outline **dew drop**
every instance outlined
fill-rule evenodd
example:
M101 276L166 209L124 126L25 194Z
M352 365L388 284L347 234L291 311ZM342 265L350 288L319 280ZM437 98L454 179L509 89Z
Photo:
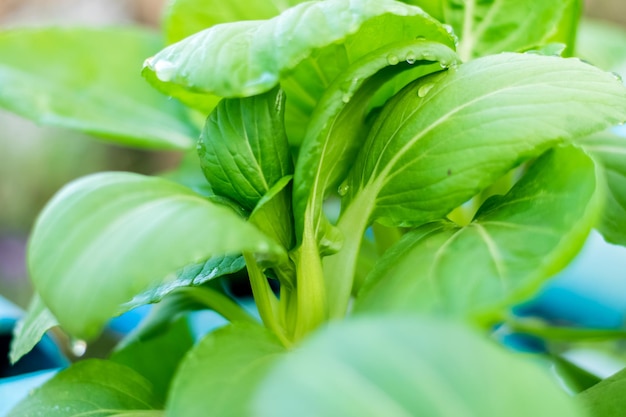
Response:
M168 61L157 61L154 66L154 70L158 79L164 82L168 82L172 80L177 70L176 66L172 63Z
M399 63L399 59L396 55L392 54L391 54L387 56L387 60L390 65L396 65Z
M341 98L343 103L348 103L350 100L352 96L350 93L344 93Z
M416 58L415 54L411 51L410 50L407 54L406 58L406 62L411 65L415 63L416 62Z
M76 357L82 357L86 352L87 348L87 344L84 340L76 339L71 341L70 348L71 353Z
M349 189L349 185L346 183L342 183L338 188L338 192L339 196L343 197L348 193Z
M423 98L424 97L431 91L435 84L429 83L421 86L418 90L418 96Z
M611 73L617 81L622 82L623 82L623 78L622 78L621 74L620 74L616 72L613 72Z
M425 51L423 54L423 59L429 61L436 61L436 57L433 53L429 51Z

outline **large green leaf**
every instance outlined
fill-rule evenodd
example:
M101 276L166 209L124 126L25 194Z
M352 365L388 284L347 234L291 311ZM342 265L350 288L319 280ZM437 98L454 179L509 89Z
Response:
M588 389L577 396L590 417L622 417L626 408L626 370L622 370Z
M447 32L433 19L423 13L421 9L390 0L368 1L346 0L329 0L303 3L287 10L278 16L268 20L235 22L214 26L168 47L146 62L145 73L154 73L163 82L174 84L199 92L210 93L225 97L238 97L255 95L269 90L277 84L281 76L291 70L317 50L336 43L349 45L339 51L350 52L351 59L356 59L386 44L391 40L406 40L421 36L433 40L446 40L452 43ZM340 71L342 64L334 53L336 63L331 68Z
M159 37L152 33L137 29L83 29L50 28L13 30L0 34L0 106L39 123L81 130L120 143L139 147L163 149L182 149L192 147L198 130L189 122L185 109L179 104L154 91L140 76L142 62L161 47Z
M45 305L39 296L35 294L32 299L25 316L19 320L14 330L14 335L11 341L10 359L11 363L15 363L23 356L30 352L41 339L47 331L59 325L56 319Z
M218 330L206 336L189 354L182 364L176 376L166 407L166 414L170 416L201 417L236 417L252 415L251 401L263 378L275 362L285 350L278 340L262 326L239 323ZM281 403L283 396L275 398L276 403Z
M144 378L128 367L113 362L93 359L76 363L69 368L60 372L42 386L34 391L9 412L8 417L31 417L42 416L51 417L108 416L127 415L148 416L159 415L154 410L162 407L161 400L154 393L151 384Z
M280 360L261 386L255 402L255 416L266 417L369 417L390 416L399 417L422 416L452 417L467 416L494 417L526 417L583 416L576 406L538 366L501 349L466 328L448 322L427 320L414 317L396 317L390 316L346 321L334 324L316 334L296 351Z
M67 185L48 204L36 222L28 250L28 262L32 279L39 294L64 328L72 335L85 339L93 338L107 319L120 312L122 305L144 291L175 278L175 272L186 265L213 256L233 254L245 251L271 256L285 256L282 248L228 208L211 203L184 187L166 180L127 173L103 173L86 177Z
M626 88L613 76L578 60L523 54L506 53L475 60L431 77L422 78L405 89L387 104L377 120L352 169L346 185L346 203L350 203L361 213L373 213L371 218L388 225L417 225L443 217L526 159L537 156L547 148L563 141L601 130L626 119ZM351 221L350 215L339 221Z
M302 2L302 0L256 0L252 2L248 0L230 0L226 2L218 0L170 0L165 15L165 30L168 43L173 43L193 34L217 24L242 20L257 20L268 19L277 15L289 7Z
M447 221L426 224L409 233L379 261L359 296L355 307L356 311L424 311L456 316L489 319L506 307L531 294L541 282L561 269L577 253L599 215L602 198L601 187L597 187L595 164L581 151L571 147L550 151L535 162L527 173L506 196L493 197L485 202L472 223L463 227Z
M293 164L284 127L284 114L285 94L277 88L263 94L246 98L223 99L209 117L202 132L198 147L198 151L203 171L216 194L232 199L251 212L262 197L282 178L293 173Z
M451 25L460 38L459 53L464 60L468 60L474 57L484 56L501 52L514 52L523 51L542 44L556 34L566 9L573 0L555 0L547 1L539 0L529 1L507 0L471 0L463 1L447 0L444 4L445 22Z
M577 140L580 145L594 157L603 169L607 184L607 195L603 215L598 228L606 240L613 243L626 246L626 138L609 132L604 132Z

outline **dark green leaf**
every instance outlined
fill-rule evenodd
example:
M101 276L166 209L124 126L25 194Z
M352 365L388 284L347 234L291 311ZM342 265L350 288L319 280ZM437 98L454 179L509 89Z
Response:
M604 132L581 139L577 141L602 167L607 184L606 200L603 215L598 228L608 242L626 246L626 138L608 132Z
M223 99L209 117L203 130L198 147L201 165L204 173L216 194L232 199L251 212L262 197L282 178L293 173L293 164L284 127L284 108L285 98L283 92L277 88L262 95L239 99Z
M169 100L152 89L140 76L142 62L161 47L159 36L137 29L83 29L49 28L13 30L0 34L0 106L39 123L75 129L94 134L123 144L146 148L167 149L183 149L192 147L198 130L188 120L187 112L179 103Z
M179 364L183 357L194 344L194 338L191 332L186 318L179 318L170 325L166 331L155 337L148 340L136 339L122 348L114 351L109 360L127 366L145 377L153 386L153 390L159 398L166 398L170 383Z
M550 151L533 164L529 171L506 196L491 197L480 209L475 220L464 228L447 221L427 224L407 234L377 265L359 296L355 307L356 311L424 311L464 318L468 317L483 320L499 319L503 309L532 294L545 279L550 277L568 263L581 247L600 213L602 194L597 192L595 164L580 150L571 147Z
M255 402L256 410L251 415L262 417L374 417L387 416L402 417L425 416L450 417L469 416L492 417L527 417L582 416L574 402L563 393L551 378L533 363L500 349L466 328L448 322L427 320L414 317L395 317L391 316L346 321L334 324L316 334L290 355L283 357L261 386Z
M237 254L243 251L278 257L286 256L283 249L229 209L209 202L186 188L166 180L127 173L102 173L83 178L66 186L48 204L36 222L29 246L28 261L32 278L38 292L60 323L70 334L83 339L95 338L106 319L125 310L122 305L137 295L154 287L175 279L175 272L186 265L214 256Z
M60 372L42 386L34 391L9 412L8 417L35 417L39 416L54 417L63 417L96 416L100 417L122 415L152 416L159 415L153 411L162 407L161 400L155 395L151 384L143 377L128 367L111 362L93 359L76 363L69 368ZM129 413L134 410L150 410L150 413Z
M626 370L622 370L578 395L577 397L590 417L622 417L626 408Z
M284 349L277 339L264 328L260 326L238 323L218 330L206 336L190 353L182 364L175 378L166 409L169 415L191 417L236 417L253 415L250 402L263 378L274 363L283 353ZM283 396L275 398L276 403L281 403Z
M417 225L443 217L526 159L536 156L555 144L603 129L626 119L626 89L614 76L574 59L507 53L478 59L433 76L423 78L401 92L385 106L353 166L346 188L346 203L351 202L362 212L368 213L367 207L373 207L373 218L387 225Z

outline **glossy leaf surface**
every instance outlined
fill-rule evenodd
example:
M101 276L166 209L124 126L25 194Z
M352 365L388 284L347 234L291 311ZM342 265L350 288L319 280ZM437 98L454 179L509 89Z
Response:
M418 81L405 89L386 105L376 122L353 167L346 185L347 200L362 207L373 206L373 219L388 225L416 225L442 218L523 161L536 156L555 144L603 129L621 121L626 111L626 88L612 75L574 59L507 53L474 60L459 67Z
M89 415L100 416L133 415L133 410L142 410L142 414L135 415L159 415L155 414L143 414L143 410L147 411L162 408L161 402L155 395L149 382L130 368L113 362L92 359L74 364L69 368L60 372L42 386L34 391L14 408L7 416L12 417L32 417L44 415L48 417L76 417Z
M463 228L449 221L430 223L411 231L379 261L358 298L355 309L362 312L381 311L421 311L464 318L468 317L492 320L505 308L532 294L544 280L550 277L568 263L581 247L599 215L602 196L598 191L595 166L591 159L579 150L571 147L550 151L535 162L526 174L506 196L496 196L486 201L473 222Z
M139 147L161 149L184 149L192 147L198 130L189 122L185 109L179 104L156 92L140 76L143 60L158 50L161 45L157 35L138 29L77 29L49 28L13 30L0 34L0 106L38 123L84 131L118 143Z
M85 339L93 338L107 319L123 310L121 306L137 295L175 278L175 272L186 265L213 256L235 254L245 251L272 256L284 256L284 252L279 246L227 208L209 202L186 188L162 179L127 173L102 173L83 178L68 185L57 194L43 211L36 223L29 246L28 261L32 278L38 292L64 328L72 335Z
M626 407L626 397L624 394L626 391L626 370L622 370L595 385L578 395L577 397L587 411L590 417L618 417L623 415Z
M368 417L389 416L400 417L423 416L453 417L466 416L497 417L526 417L581 416L575 405L556 385L549 376L533 364L502 350L468 329L448 322L426 320L422 318L389 316L346 321L333 324L315 334L298 349L280 360L264 382L255 401L257 417L274 417Z
M166 408L167 416L206 417L235 417L252 415L251 400L266 373L285 350L276 338L263 327L256 325L237 323L216 331L206 336L190 353L182 364L177 374Z

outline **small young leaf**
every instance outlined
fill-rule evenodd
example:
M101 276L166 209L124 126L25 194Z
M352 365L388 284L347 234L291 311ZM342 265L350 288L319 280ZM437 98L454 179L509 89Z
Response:
M209 117L203 130L198 146L198 151L203 171L215 194L234 200L247 210L252 211L262 197L282 178L293 173L293 164L284 127L284 107L285 97L282 91L277 88L261 95L239 99L223 99Z
M589 417L622 417L626 408L626 370L622 370L588 389L577 396L577 399L583 404L583 408L588 412Z
M453 27L456 33L460 37L459 52L462 59L467 60L476 57L484 56L501 52L519 52L542 44L556 33L558 25L562 21L564 12L573 0L555 0L547 2L540 0L527 1L509 0L489 0L485 1L471 0L460 2L449 0L445 2L445 21Z
M192 147L198 131L189 120L185 109L177 102L168 100L146 84L140 77L141 65L145 58L160 48L159 36L137 29L81 29L49 28L13 30L0 34L0 106L39 123L80 130L123 144L145 148L168 149L184 149Z
M527 417L582 416L574 402L534 363L504 351L468 329L457 324L408 316L389 316L364 318L335 323L315 334L297 350L281 358L261 385L255 401L255 417L370 417L389 416L400 417L423 416L451 417L468 416L493 417Z
M58 322L36 293L32 299L25 316L19 320L14 330L14 335L11 342L10 359L11 363L15 364L20 358L30 352L41 339L47 331L54 327L58 326Z
M162 401L156 396L150 383L143 377L128 367L113 362L92 359L76 363L69 368L60 372L42 386L34 391L9 412L8 417L32 417L45 415L47 417L76 417L88 415L109 416L124 415L134 410L151 411L162 407ZM159 414L136 414L138 415L157 415Z
M210 333L192 350L182 364L175 378L166 408L168 415L191 417L236 417L252 415L251 401L263 378L277 359L282 355L285 349L268 330L260 326L241 323L237 323ZM281 402L282 396L275 399L277 404Z
M248 0L230 0L226 2L218 0L171 0L164 19L166 36L168 43L178 42L186 37L217 24L242 20L259 20L271 18L293 5L303 2L303 0L256 0L252 2Z
M575 142L584 148L602 167L607 184L606 191L607 196L601 221L598 226L599 230L608 242L626 246L626 138L607 132L597 134L579 139Z
M123 310L122 305L141 293L171 279L171 275L184 266L212 256L235 254L245 251L278 258L286 256L283 249L229 209L211 203L184 187L159 178L152 178L130 173L103 173L86 177L69 184L50 201L36 222L28 250L28 264L37 291L64 328L71 334L82 339L90 339L96 336L107 319Z
M560 270L577 253L600 213L600 204L603 197L596 183L596 169L591 159L578 149L570 147L550 151L534 163L528 172L506 196L494 197L486 201L473 222L463 228L445 220L425 225L407 234L377 265L359 296L355 306L355 311L425 311L464 318L469 316L483 320L491 320L505 308L531 294L541 282Z
M357 204L362 212L367 212L367 205L373 208L372 219L387 225L419 225L445 216L526 159L535 157L557 143L602 130L626 118L626 88L613 76L578 60L534 55L505 53L475 60L434 76L423 78L406 88L388 103L378 118L352 169L347 182L346 203Z

